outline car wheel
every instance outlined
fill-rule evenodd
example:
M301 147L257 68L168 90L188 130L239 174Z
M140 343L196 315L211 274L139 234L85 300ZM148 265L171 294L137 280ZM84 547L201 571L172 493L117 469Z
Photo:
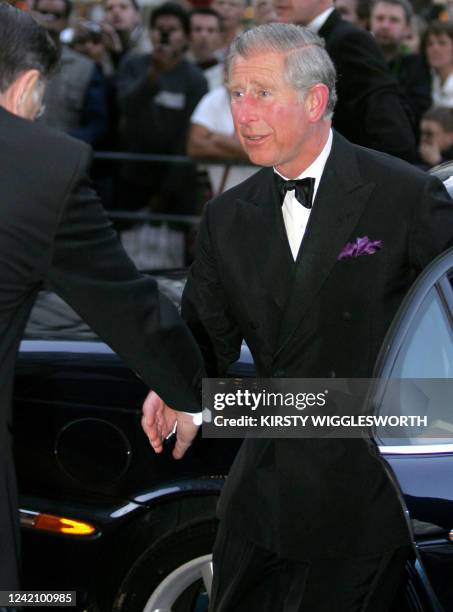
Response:
M212 579L212 551L218 524L216 519L189 525L160 540L141 555L124 579L114 604L114 612L207 612Z

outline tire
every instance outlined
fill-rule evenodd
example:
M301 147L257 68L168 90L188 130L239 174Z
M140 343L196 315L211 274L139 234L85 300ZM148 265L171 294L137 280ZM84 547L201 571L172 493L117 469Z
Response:
M167 612L207 612L209 600L208 595L212 578L212 551L218 524L216 518L205 522L191 524L158 541L140 556L126 576L115 599L113 608L114 612Z
M157 542L140 556L127 575L122 584L114 603L113 612L180 612L207 612L208 604L208 596L206 592L206 583L209 587L209 579L205 579L205 585L200 577L201 570L208 570L218 524L216 518L208 521L188 525ZM405 580L400 588L391 612L426 612L435 610L426 598L426 594L419 584L420 580L412 565L407 563L405 573Z

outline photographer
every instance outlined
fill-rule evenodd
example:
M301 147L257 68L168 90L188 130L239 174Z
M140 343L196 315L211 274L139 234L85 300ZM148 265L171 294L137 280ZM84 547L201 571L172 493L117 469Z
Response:
M150 21L150 33L154 51L150 54L127 57L120 67L117 82L117 99L121 114L123 145L127 151L144 153L184 155L190 117L196 105L207 90L207 83L200 69L183 58L187 47L189 32L189 16L182 7L173 3L165 3L152 13ZM140 208L151 205L153 209L168 212L189 212L195 197L195 171L193 166L169 164L164 165L158 164L147 165L129 163L124 166L122 176L124 180L121 192L125 195L118 204L123 208Z
M53 75L48 84L44 100L44 110L42 120L48 126L64 131L74 137L84 141L96 148L105 137L108 127L108 121L105 94L105 85L102 73L95 63L83 55L71 49L61 41L61 34L68 27L72 6L72 0L34 0L34 17L48 32L55 44L61 52L60 67L57 73Z
M151 51L151 44L145 28L143 27L141 15L139 6L136 0L104 0L102 4L105 12L103 21L101 25L103 31L106 36L107 48L112 63L116 71L120 62L127 54L148 53Z

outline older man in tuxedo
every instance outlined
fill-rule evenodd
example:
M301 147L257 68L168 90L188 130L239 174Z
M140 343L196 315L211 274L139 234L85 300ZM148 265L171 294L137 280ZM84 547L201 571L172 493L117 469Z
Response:
M241 143L252 161L267 168L208 203L202 220L197 255L189 276L183 299L183 314L201 344L210 374L222 376L239 354L242 339L247 340L260 377L371 377L377 353L399 304L422 267L453 243L453 205L441 183L396 158L353 145L330 129L335 102L335 70L321 40L309 30L294 25L270 24L243 33L231 46L228 63L228 83L235 126ZM401 505L374 443L363 439L323 439L245 439L229 475L219 504L220 529L214 551L214 580L211 606L212 612L330 612L389 611L411 543ZM157 429L156 422L170 425L175 413L154 395L145 406L144 426L156 451L160 451L165 428ZM357 257L340 257L347 244L365 238L379 246Z
M203 366L197 346L172 304L158 292L154 280L140 274L125 254L96 195L90 188L87 173L91 152L85 144L33 121L41 107L46 80L56 66L57 56L55 46L44 29L30 15L0 3L0 172L2 179L0 183L0 590L18 589L19 536L16 489L11 449L11 398L15 358L24 327L37 292L45 281L67 300L106 342L153 388L159 389L168 402L191 412L199 410L199 384ZM191 416L181 415L180 445L175 450L175 456L184 451L186 442L195 431Z

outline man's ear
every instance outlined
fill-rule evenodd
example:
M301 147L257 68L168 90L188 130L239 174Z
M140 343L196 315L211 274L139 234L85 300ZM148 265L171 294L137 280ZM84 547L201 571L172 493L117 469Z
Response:
M31 69L24 72L19 76L16 79L3 94L0 94L0 105L10 112L26 119L34 119L37 111L36 105L35 90L38 86L38 82L40 78L39 70Z
M329 91L327 86L321 83L317 83L311 87L304 101L307 114L310 122L315 123L321 120L325 112L325 110L329 100Z

